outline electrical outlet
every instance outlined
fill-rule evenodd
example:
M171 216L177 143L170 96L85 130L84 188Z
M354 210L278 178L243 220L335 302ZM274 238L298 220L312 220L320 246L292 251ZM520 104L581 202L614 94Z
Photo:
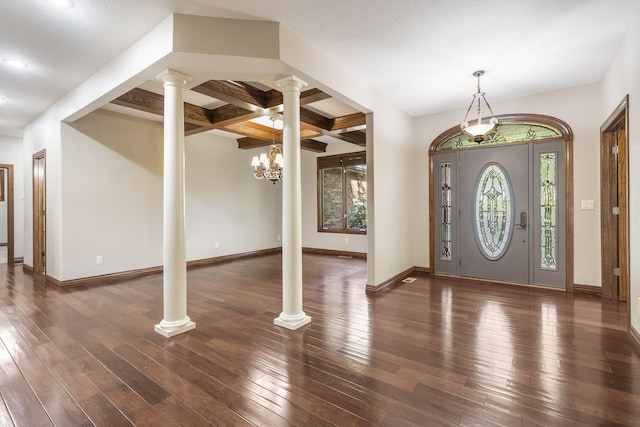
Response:
M349 239L347 238L345 238L345 244L349 245L347 244L349 244Z
M215 242L215 247L216 249L219 248L219 242Z
M103 264L103 257L102 255L98 255L96 258L96 264Z
M281 235L278 235L277 238L279 242L281 239Z

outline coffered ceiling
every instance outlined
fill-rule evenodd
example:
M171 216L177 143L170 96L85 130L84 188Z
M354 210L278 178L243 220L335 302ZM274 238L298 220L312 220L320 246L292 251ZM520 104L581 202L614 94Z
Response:
M185 92L184 114L186 135L190 135L215 130L238 140L238 148L247 149L269 145L274 141L279 144L282 140L282 129L276 129L270 119L282 119L283 97L281 92L258 83L224 80L210 80L196 86ZM365 147L365 115L333 98L319 89L311 88L303 91L300 96L301 140L302 149L318 152L325 152L327 143L334 139ZM113 100L107 109L155 120L162 120L164 104L161 84L149 81Z

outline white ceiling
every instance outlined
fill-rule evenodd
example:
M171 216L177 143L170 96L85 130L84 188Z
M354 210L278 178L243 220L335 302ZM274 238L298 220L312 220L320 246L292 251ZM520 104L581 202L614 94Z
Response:
M76 0L73 9L58 9L44 0L0 0L0 58L20 58L30 65L24 70L15 70L0 60L0 94L5 100L0 106L0 130L23 128L68 91L90 76L173 12L236 18L262 19L278 21L359 75L375 90L412 116L455 109L465 110L477 85L472 72L480 68L487 71L481 82L489 102L599 81L640 6L639 0L246 0Z

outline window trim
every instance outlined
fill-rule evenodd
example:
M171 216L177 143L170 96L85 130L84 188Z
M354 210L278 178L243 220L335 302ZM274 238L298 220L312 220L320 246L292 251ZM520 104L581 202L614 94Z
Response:
M346 213L347 209L346 194L346 180L345 167L357 165L366 165L366 151L347 153L336 155L317 157L317 231L324 233L349 234L367 235L367 230L351 230L346 228L347 215L343 215L343 228L323 228L323 200L322 171L326 169L342 167L342 212Z

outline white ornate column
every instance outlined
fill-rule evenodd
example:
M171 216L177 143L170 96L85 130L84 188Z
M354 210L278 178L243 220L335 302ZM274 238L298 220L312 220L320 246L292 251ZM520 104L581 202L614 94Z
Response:
M186 84L191 78L173 70L167 69L156 77L164 83L164 176L163 239L163 296L164 318L154 329L158 333L168 338L195 328L195 323L187 316L186 285L185 207L184 134L184 118L183 91Z
M301 192L300 139L300 98L301 88L308 86L305 82L292 75L276 82L277 87L283 92L284 125L283 130L283 147L284 167L283 190L282 268L283 284L283 312L273 321L276 325L294 330L309 323L312 319L302 311L302 269Z

